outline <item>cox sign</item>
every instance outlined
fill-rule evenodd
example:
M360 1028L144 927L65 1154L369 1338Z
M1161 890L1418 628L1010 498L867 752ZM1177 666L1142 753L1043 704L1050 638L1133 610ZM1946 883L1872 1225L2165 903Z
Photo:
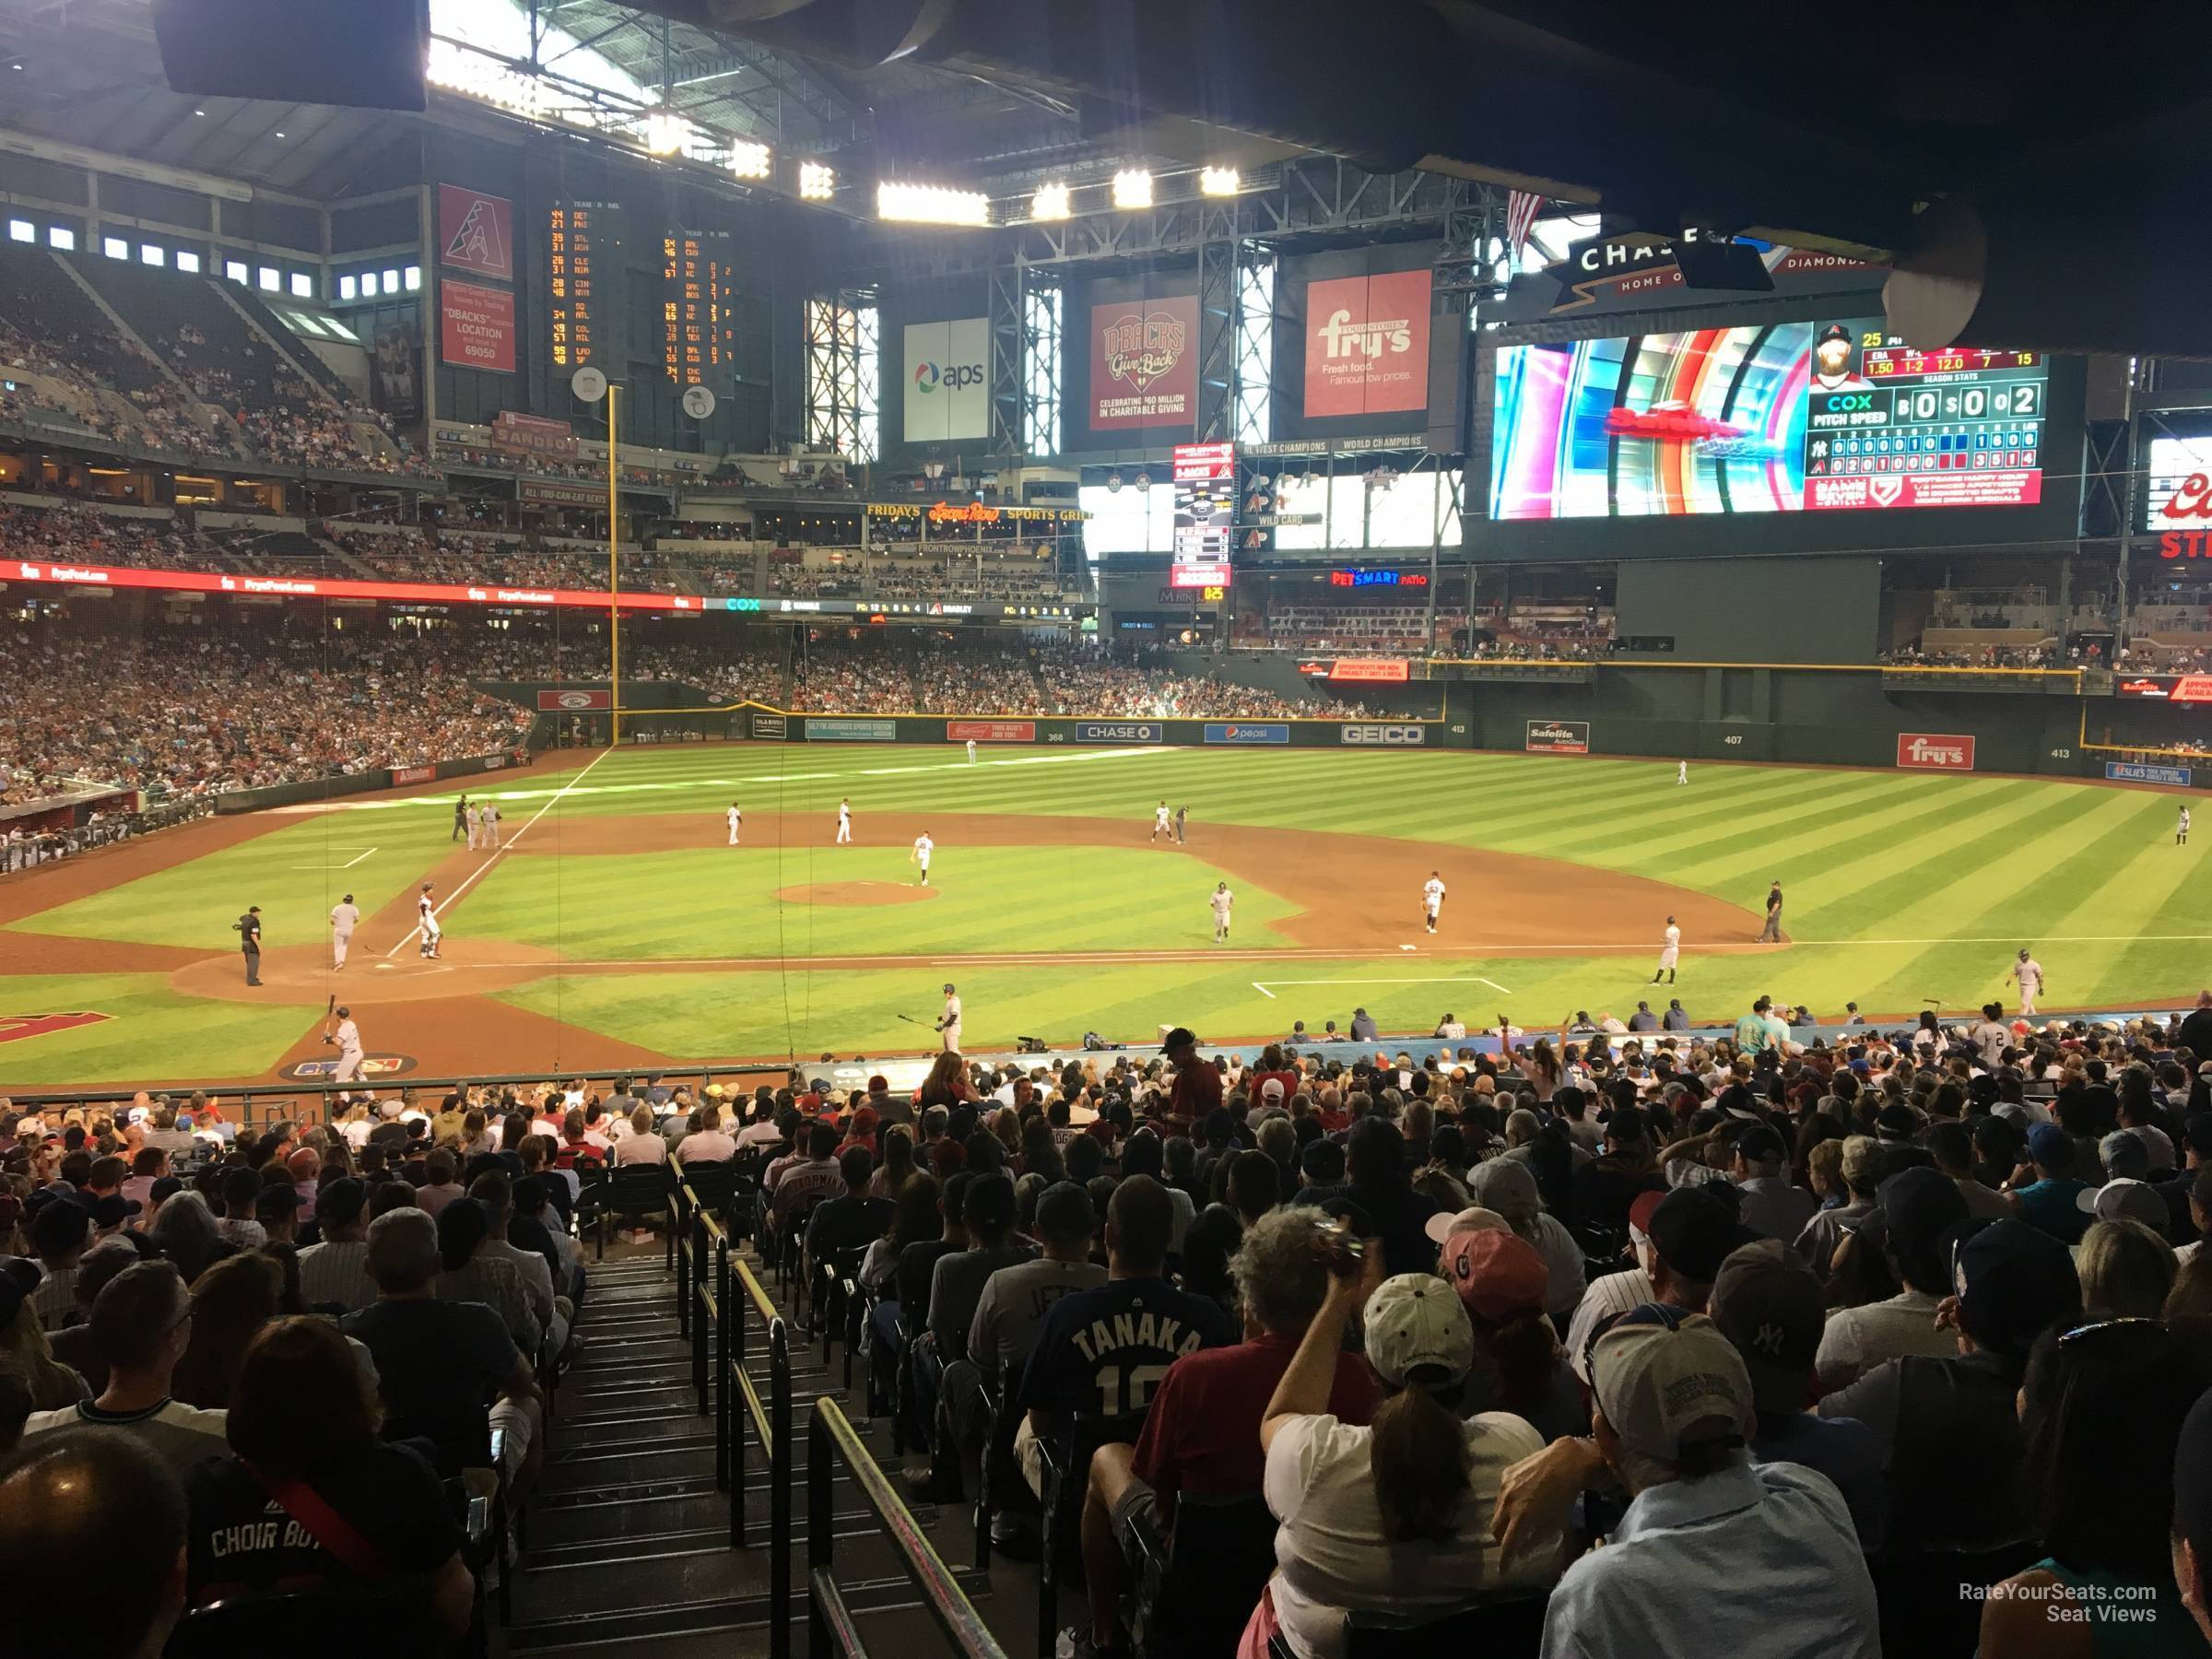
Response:
M1896 766L1911 770L1972 771L1974 766L1975 738L1972 735L1940 735L1918 733L1900 733L1897 737Z
M1340 742L1347 746L1392 747L1418 747L1426 744L1426 728L1418 724L1386 723L1347 724L1340 727Z

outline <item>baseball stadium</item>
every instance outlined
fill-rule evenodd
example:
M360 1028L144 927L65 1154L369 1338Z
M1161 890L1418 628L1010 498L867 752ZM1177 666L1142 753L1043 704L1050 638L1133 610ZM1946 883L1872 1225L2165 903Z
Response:
M2212 49L2212 16L2161 0L1986 44L2012 89L1963 118L1865 37L1783 13L1547 13L1487 0L1014 7L1000 0L0 1L0 1630L24 1653L184 1659L263 1648L519 1659L1425 1659L1442 1654L2212 1659L2212 887L2191 820L2212 762L2212 340L2176 134L2204 99L2160 71ZM1863 100L1763 97L1767 64L1813 61Z

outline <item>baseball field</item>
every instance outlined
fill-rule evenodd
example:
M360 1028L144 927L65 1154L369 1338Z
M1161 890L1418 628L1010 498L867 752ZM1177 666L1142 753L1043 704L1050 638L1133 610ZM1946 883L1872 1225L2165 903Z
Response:
M1446 1009L1477 1026L1503 1014L1533 1030L1675 994L1700 1023L1731 1020L1761 991L1833 1019L1849 998L1877 1018L1994 998L2018 947L2031 947L2049 974L2044 1010L2171 1005L2211 980L2212 887L2200 877L2203 846L2175 846L2173 794L2014 777L1703 765L1678 785L1673 762L1429 751L987 747L972 765L958 747L703 744L557 755L485 782L502 816L500 847L470 851L453 838L454 786L210 819L0 881L0 1088L274 1081L285 1066L320 1058L330 1002L350 1006L371 1055L402 1056L422 1077L927 1050L944 982L959 984L969 1049L1007 1048L1024 1035L1071 1045L1088 1030L1133 1045L1182 1022L1210 1041L1274 1037L1367 1008L1385 1032L1429 1032ZM245 986L232 923L251 902L264 912L263 987ZM349 892L364 915L344 971L333 971L326 915ZM441 906L442 954L425 960L412 933L421 882ZM1678 984L1647 985L1668 916L1683 929ZM1769 880L1784 884L1783 943L1756 944ZM1420 889L1434 870L1449 889L1435 935L1421 924ZM1208 897L1225 880L1235 897L1230 938L1217 944ZM1152 833L1160 801L1189 809L1184 843ZM911 855L924 830L936 844L927 888ZM839 800L852 802L853 843L834 844ZM726 808L743 808L742 844L727 845Z

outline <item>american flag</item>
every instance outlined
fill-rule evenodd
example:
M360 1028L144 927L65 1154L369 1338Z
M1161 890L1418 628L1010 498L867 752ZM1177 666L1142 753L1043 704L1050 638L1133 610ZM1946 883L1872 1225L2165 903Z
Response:
M1545 198L1538 194L1514 190L1509 192L1506 224L1509 252L1516 263L1527 241Z

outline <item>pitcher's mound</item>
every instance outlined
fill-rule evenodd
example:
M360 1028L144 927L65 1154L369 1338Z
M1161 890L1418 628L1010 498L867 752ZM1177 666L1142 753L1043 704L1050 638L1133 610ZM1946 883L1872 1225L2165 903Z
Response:
M913 903L935 899L936 889L893 882L861 880L794 886L779 889L775 896L780 901L829 906L866 906Z

